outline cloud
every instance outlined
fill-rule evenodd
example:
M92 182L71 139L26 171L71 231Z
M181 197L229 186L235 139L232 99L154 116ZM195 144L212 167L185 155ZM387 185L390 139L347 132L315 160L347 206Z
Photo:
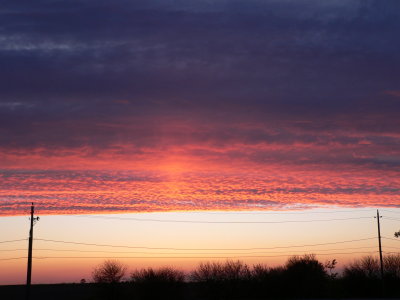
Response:
M230 172L191 172L171 174L167 172L119 171L5 171L0 172L2 186L0 194L1 208L0 215L20 215L25 213L30 202L35 202L39 214L63 214L166 211L187 210L269 210L318 207L333 205L350 206L398 206L400 202L398 181L393 173L379 174L384 176L378 180L372 172L365 174L352 171L327 171L281 170L277 167L271 167L256 174L243 173L238 175Z
M386 94L396 97L400 97L400 90L387 90L389 91L385 91L385 95Z
M244 0L186 1L47 1L17 1L5 0L0 11L0 59L3 63L0 72L0 167L4 170L69 171L106 170L133 170L141 176L150 172L172 173L193 170L209 173L219 169L230 170L231 175L239 173L245 178L261 169L277 168L285 171L271 181L283 176L290 182L292 172L316 172L324 178L334 168L341 172L351 169L356 177L368 174L371 186L386 172L398 177L400 102L396 100L399 88L399 8L399 1L276 1ZM362 192L383 193L397 189L395 183L373 191L358 182L346 187L296 186L284 188L283 193L296 196L276 200L277 189L267 190L248 179L254 184L221 191L230 195L236 193L243 198L216 199L213 205L199 198L183 197L181 205L171 198L150 205L157 193L129 207L128 195L119 207L115 203L116 193L75 197L85 199L80 207L71 200L76 210L118 209L138 210L165 210L180 207L205 209L214 205L226 209L252 205L261 207L310 204L338 202L346 205L354 193L366 196L357 198L369 205L380 202ZM71 194L24 194L19 186L17 200L13 191L5 192L0 201L28 201L35 199L52 199L48 209L54 211L66 209ZM35 177L28 177L26 187L53 188ZM87 188L85 180L92 182L94 174L84 173L77 182ZM261 191L276 196L259 200L253 197ZM198 176L196 180L218 180L217 177ZM0 191L7 191L9 187L0 182ZM108 190L98 179L99 189ZM50 181L54 179L50 173L44 176ZM217 193L210 191L211 199ZM97 205L90 204L95 198Z

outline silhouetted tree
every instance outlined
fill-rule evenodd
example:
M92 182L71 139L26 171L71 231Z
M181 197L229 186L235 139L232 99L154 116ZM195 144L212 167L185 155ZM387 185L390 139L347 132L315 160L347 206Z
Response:
M270 268L268 268L268 266L261 264L256 264L258 265L254 265L251 271L251 278L257 281L262 281L268 278L270 273Z
M383 257L384 267L385 273L397 278L400 278L400 254L390 254Z
M197 282L206 282L217 281L224 282L241 280L245 280L250 278L251 274L249 267L244 263L240 261L235 261L227 260L224 264L216 262L212 262L200 263L199 267L191 274L191 279Z
M326 292L328 275L323 264L316 259L315 255L311 254L307 254L303 256L294 256L288 259L285 266L285 278L290 289L289 294L290 296L303 297L322 297Z
M327 271L328 269L329 276L331 279L335 279L337 277L338 273L333 271L335 269L337 264L337 260L335 259L334 259L330 261L326 261L325 265L324 266Z
M93 270L92 275L94 282L99 283L119 283L125 275L127 268L126 266L119 262L115 260L107 260L98 266Z
M196 270L192 272L191 276L190 276L193 281L198 282L211 282L222 281L223 279L223 275L222 266L220 263L214 262L208 262L204 263L202 261Z
M283 297L284 293L285 281L283 276L284 272L284 268L280 267L270 268L265 265L259 264L254 265L251 271L251 289L253 297L264 298L274 298Z
M345 290L351 296L379 296L381 292L380 269L379 264L379 260L372 256L366 256L355 260L345 267L343 274L343 281Z
M226 281L242 281L247 280L250 278L251 274L249 267L244 263L238 260L234 261L229 260L223 265L222 269L225 282Z
M174 269L169 267L164 267L166 268L154 269L150 268L146 269L136 270L131 273L131 282L135 285L140 296L144 299L178 299L182 297L181 293L183 283L185 279L185 275L182 271Z
M105 299L114 300L119 299L121 288L120 283L126 273L127 267L121 263L115 260L106 260L95 268L92 273L92 277L95 283L99 284L98 286L99 290L96 299Z
M396 253L398 254L392 254L386 255L383 257L385 276L385 284L386 296L399 296L400 292L399 288L400 286L400 254Z
M206 293L208 298L218 299L223 298L231 299L232 298L239 297L247 284L251 277L251 272L248 266L244 263L240 261L231 261L229 260L224 263L211 262L201 263L197 269L191 274L191 279L196 282L200 283L203 288L202 291Z
M344 270L344 274L358 274L366 278L369 278L374 279L379 277L380 270L379 263L378 259L372 256L366 256L356 260L354 262L349 264Z
M174 269L169 267L164 267L166 268L154 269L150 268L146 269L136 270L131 273L131 278L132 282L136 283L151 282L156 282L175 283L184 281L185 275L182 271Z

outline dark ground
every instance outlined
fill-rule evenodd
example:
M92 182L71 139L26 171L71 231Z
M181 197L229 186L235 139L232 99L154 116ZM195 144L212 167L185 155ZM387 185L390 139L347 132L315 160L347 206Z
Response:
M59 284L33 285L32 287L30 300L86 300L103 299L107 300L140 299L160 299L164 300L168 299L195 300L218 299L238 299L242 300L265 299L274 299L269 297L253 298L232 296L230 297L213 297L201 295L198 286L194 285L188 284L181 288L179 294L169 295L164 295L156 290L152 290L152 295L144 295L129 284L122 284L114 288L106 287L96 284L87 283L85 284ZM0 300L24 300L26 296L26 291L25 286L17 285L0 286ZM360 299L376 300L378 298L349 298L352 299ZM286 299L296 299L294 298L283 298Z

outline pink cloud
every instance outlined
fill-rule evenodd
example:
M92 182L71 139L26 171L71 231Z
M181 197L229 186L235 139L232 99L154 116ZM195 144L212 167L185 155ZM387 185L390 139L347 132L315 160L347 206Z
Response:
M396 97L400 97L400 90L389 90L384 92L386 93L384 94L390 95Z

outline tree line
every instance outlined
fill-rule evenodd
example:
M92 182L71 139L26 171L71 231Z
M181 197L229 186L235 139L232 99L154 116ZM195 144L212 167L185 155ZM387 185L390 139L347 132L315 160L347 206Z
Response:
M283 266L269 267L263 264L249 265L241 261L228 260L224 262L202 262L193 272L186 273L172 267L137 269L128 274L126 265L114 260L108 260L95 268L92 274L93 280L104 299L262 299L295 298L368 297L400 297L400 254L392 254L384 257L384 279L381 278L379 260L372 256L367 256L357 259L345 266L340 274L336 269L337 261L333 260L322 263L313 255L291 256Z

